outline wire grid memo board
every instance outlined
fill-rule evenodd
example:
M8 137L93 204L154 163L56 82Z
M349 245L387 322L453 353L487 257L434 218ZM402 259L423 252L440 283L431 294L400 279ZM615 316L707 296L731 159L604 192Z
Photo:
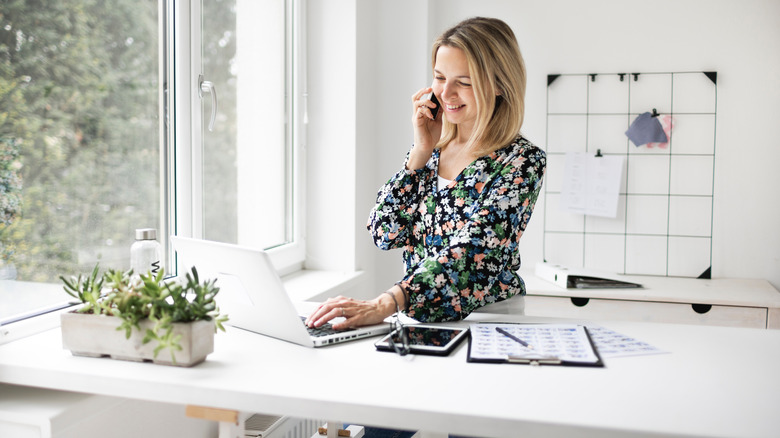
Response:
M547 127L546 150L548 158L545 186L544 261L571 267L581 267L625 274L710 278L712 255L712 228L717 92L717 72L671 72L665 73L570 74L547 75ZM617 217L611 218L571 213L562 209L560 203L566 157L568 152L582 152L603 155L618 155L625 158L619 194ZM643 112L672 116L673 125L667 145L635 146L625 133L634 119Z

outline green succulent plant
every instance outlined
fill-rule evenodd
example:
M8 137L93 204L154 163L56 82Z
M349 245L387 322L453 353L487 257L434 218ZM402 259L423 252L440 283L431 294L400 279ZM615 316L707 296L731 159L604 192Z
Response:
M228 315L221 315L215 300L219 290L214 279L201 281L195 267L185 274L183 281L164 281L164 270L160 269L156 276L150 272L136 277L132 271L107 270L101 277L97 264L89 276L78 275L69 279L62 277L64 291L84 304L77 312L114 316L123 320L116 330L124 330L128 339L134 330L140 331L140 321L150 319L155 325L144 333L143 344L154 340L158 343L154 350L154 358L161 350L168 349L175 364L175 351L181 350L180 340L181 336L173 333L174 323L184 323L202 320L215 322L215 330L225 331L223 323L228 320Z

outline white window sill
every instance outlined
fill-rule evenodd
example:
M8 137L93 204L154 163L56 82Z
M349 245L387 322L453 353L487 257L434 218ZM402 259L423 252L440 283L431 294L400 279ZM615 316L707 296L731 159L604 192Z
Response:
M323 301L330 297L344 294L350 289L359 284L364 278L366 274L362 271L352 272L341 272L318 270L300 270L285 276L281 279L285 288L293 302L314 301Z
M348 290L358 285L365 276L365 272L340 272L317 270L301 270L282 277L282 281L291 299L295 303L307 301L323 301L329 297L345 294ZM61 313L71 310L71 308L66 308L8 324L0 327L0 345L6 343L42 332L59 326ZM50 289L56 285L40 284L35 288ZM55 286L63 295L63 301L68 300L60 286ZM29 289L32 284L28 283L25 287Z

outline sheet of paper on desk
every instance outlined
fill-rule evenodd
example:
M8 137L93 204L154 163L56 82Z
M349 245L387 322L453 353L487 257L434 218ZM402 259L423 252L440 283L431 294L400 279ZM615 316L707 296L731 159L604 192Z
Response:
M584 326L569 324L522 324L500 323L479 323L470 325L472 343L470 353L471 359L482 360L505 360L510 357L554 357L564 361L583 363L597 363L599 359L593 350ZM511 337L499 332L497 327L528 344L528 348Z
M588 326L588 331L592 339L602 358L656 354L667 353L647 343L625 335L604 327L598 326Z
M566 156L560 202L560 209L573 213L606 217L616 218L624 160L624 156L596 156L592 154L569 152Z

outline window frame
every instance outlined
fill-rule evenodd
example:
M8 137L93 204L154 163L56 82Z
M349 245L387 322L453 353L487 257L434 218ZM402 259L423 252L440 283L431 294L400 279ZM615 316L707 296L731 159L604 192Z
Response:
M165 61L173 64L165 74L169 88L166 96L168 102L168 132L160 135L167 139L165 145L174 145L160 155L167 160L165 173L174 176L163 182L163 197L168 196L171 201L165 215L171 218L168 225L175 235L198 238L203 238L202 153L200 149L202 126L202 110L197 87L201 61L200 0L173 0L168 4L174 9L171 14L168 50L174 55ZM305 0L285 0L286 18L286 64L287 77L285 106L287 115L286 146L291 174L287 179L291 202L287 209L292 216L289 242L266 250L280 275L288 274L303 268L306 254L305 221L305 163L307 110L306 63ZM168 266L177 266L175 255L165 241Z
M200 65L200 29L199 22L200 0L159 0L159 17L158 24L160 65L159 69L160 153L160 213L159 234L168 273L174 275L178 272L176 256L171 247L168 236L176 235L202 238L202 226L199 234L195 232L202 223L202 210L198 192L193 188L200 187L201 174L195 171L198 158L196 144L200 145L200 139L193 133L200 132L201 110L197 89L199 71L193 67L195 59ZM294 214L290 232L291 242L267 250L279 274L284 275L303 269L306 255L305 220L305 165L307 110L306 53L306 0L285 0L287 45L286 67L288 76L286 109L289 121L286 128L286 140L292 174L288 179L289 188L292 192L291 204L288 209ZM0 345L57 326L59 321L59 314L74 308L63 299L62 303L48 304L37 310L24 311L0 327ZM42 284L38 287L60 287L54 284Z

